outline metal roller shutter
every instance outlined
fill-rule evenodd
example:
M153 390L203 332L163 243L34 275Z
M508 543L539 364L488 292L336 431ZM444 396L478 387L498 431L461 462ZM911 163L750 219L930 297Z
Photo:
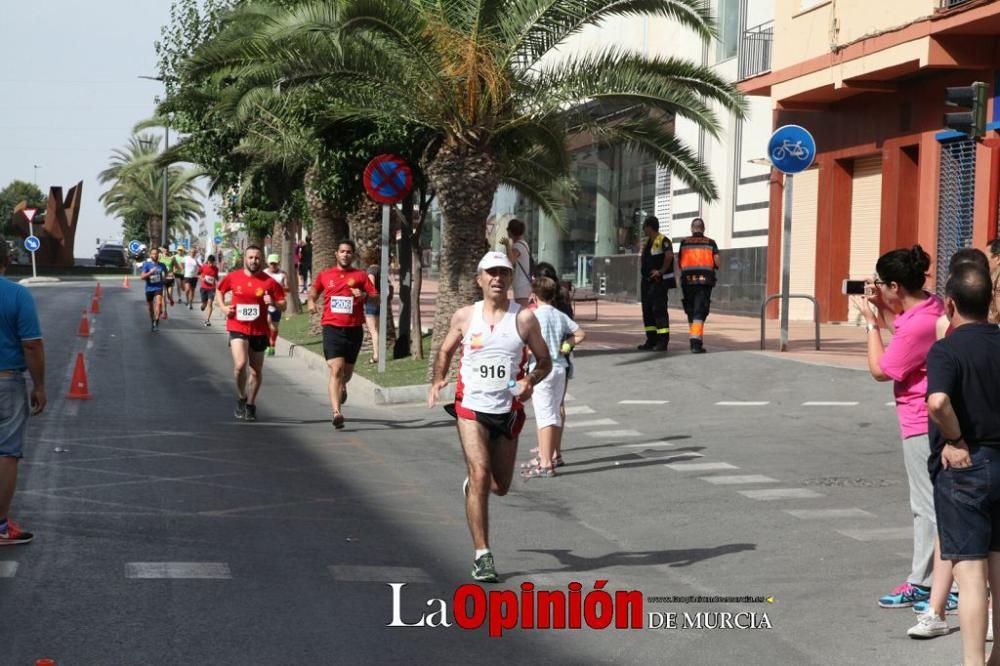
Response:
M880 245L882 179L882 169L881 156L874 156L855 160L852 187L851 221L849 276L853 279L864 279L872 276L879 255ZM848 321L861 322L861 315L851 303L849 307Z
M813 168L794 176L792 214L790 277L790 294L815 295L818 180L819 169ZM805 299L792 299L789 308L789 318L795 320L813 320L813 304Z

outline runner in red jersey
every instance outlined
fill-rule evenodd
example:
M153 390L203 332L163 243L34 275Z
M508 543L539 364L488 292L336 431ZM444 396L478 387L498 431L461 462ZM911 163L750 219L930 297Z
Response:
M363 341L364 305L367 300L378 298L378 293L364 271L352 267L355 251L354 241L344 240L338 244L336 255L337 265L318 273L308 295L308 307L310 314L317 311L317 299L322 296L322 318L324 355L330 370L328 389L333 412L332 425L337 429L344 428L344 419L341 408L347 397L347 385L352 377L354 367Z
M262 369L269 331L267 306L274 305L283 311L286 306L284 289L263 272L263 255L260 247L251 244L244 253L244 269L228 273L218 286L216 297L217 304L226 317L226 324L233 361L238 398L238 404L234 414L238 420L256 421L256 398L262 383ZM232 301L230 305L225 304L225 294L232 292ZM249 388L246 371L249 364Z
M219 269L216 263L216 259L214 255L208 255L206 263L202 264L199 270L200 278L201 310L206 312L204 324L207 327L211 326L211 318L213 310L213 305L218 284Z

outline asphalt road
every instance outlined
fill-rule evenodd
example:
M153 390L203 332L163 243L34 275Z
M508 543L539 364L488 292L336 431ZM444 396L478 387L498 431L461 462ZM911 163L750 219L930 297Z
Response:
M149 333L139 290L107 285L91 339L76 338L79 316L94 287L77 283L34 289L43 319L49 362L50 408L32 425L13 515L37 535L34 544L0 551L0 665L52 658L60 665L370 663L862 664L955 663L961 654L958 634L921 643L905 637L914 613L879 609L875 601L908 575L911 522L890 388L859 372L806 365L745 352L671 355L579 353L561 474L552 480L515 481L510 496L492 499L492 544L503 583L490 589L517 591L522 583L567 592L572 581L582 582L582 597L604 579L608 591L641 590L645 613L752 613L770 629L515 629L491 639L485 629L394 627L391 582L402 583L400 618L412 624L467 581L472 556L460 489L464 472L453 426L441 409L347 405L348 429L337 433L330 428L324 378L304 370L295 359L268 358L257 424L234 422L230 362L221 326L205 329L194 314L175 308L157 336ZM92 401L63 400L76 351L86 354ZM657 597L773 597L773 602L664 602ZM523 461L536 440L530 420L518 456Z

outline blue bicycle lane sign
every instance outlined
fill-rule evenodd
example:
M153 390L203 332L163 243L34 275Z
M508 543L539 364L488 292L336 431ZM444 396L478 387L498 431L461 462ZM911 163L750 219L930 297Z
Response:
M799 125L786 125L775 130L768 143L768 156L774 167L786 174L794 174L808 169L813 163L816 153L816 143L810 132Z

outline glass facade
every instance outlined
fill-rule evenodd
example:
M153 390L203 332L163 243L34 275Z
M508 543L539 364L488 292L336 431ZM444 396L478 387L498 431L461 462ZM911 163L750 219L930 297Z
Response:
M591 257L638 253L640 248L641 225L646 216L653 213L655 199L656 165L652 159L618 145L602 145L594 144L575 150L572 167L579 188L576 199L568 205L565 228L561 228L519 196L513 212L528 225L528 240L535 260L553 263L561 275L574 278L578 285L587 282Z

